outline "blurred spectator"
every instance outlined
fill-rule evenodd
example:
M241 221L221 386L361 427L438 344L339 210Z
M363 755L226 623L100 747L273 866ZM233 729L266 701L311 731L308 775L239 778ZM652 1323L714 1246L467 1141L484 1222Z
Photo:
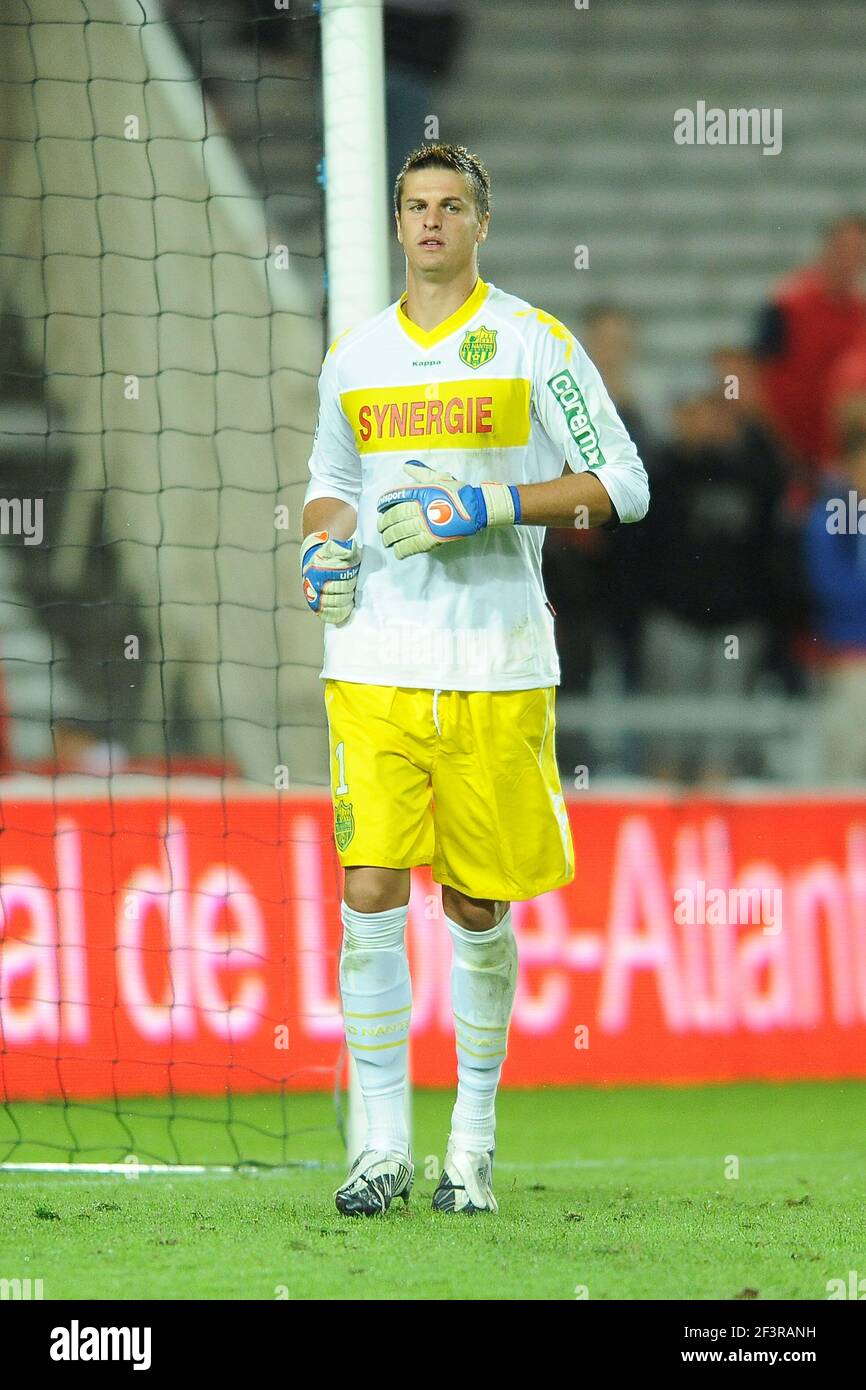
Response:
M825 751L827 776L834 781L848 781L866 778L866 428L850 435L840 475L812 507L806 531L806 551L808 570L817 601L817 632L825 659Z
M788 694L802 694L804 689L803 654L808 651L810 603L803 556L802 535L804 520L803 503L789 487L779 509L771 535L766 539L772 620L767 662ZM721 346L712 353L711 360L719 394L736 423L741 439L753 450L773 460L781 475L793 479L792 463L768 418L762 390L760 365L753 350L742 346Z
M607 389L642 458L648 442L644 413L636 400L633 380L635 349L634 323L629 314L613 304L598 304L589 308L584 315L583 346L601 374Z
M656 453L652 475L652 506L642 529L644 558L640 574L648 609L641 648L645 691L660 695L743 695L753 691L769 650L771 606L771 540L785 483L785 473L777 454L759 438L742 429L736 416L714 391L688 399L675 408L675 439ZM656 775L684 780L716 778L748 769L743 740L721 734L703 739L660 737L653 749L651 771Z
M826 229L820 261L794 271L783 279L761 313L755 349L762 360L762 384L769 417L803 478L810 481L831 461L832 437L829 397L830 377L841 356L866 334L866 298L860 285L866 261L866 218L852 215L837 219Z
M772 424L767 411L761 383L761 365L754 351L748 347L724 345L715 349L711 355L711 364L718 383L719 394L729 407L729 411L736 419L740 430L754 435L759 441L769 443L774 450L778 449Z
M847 438L856 430L866 430L866 335L839 357L830 375L828 384L829 440L829 453L833 464L838 464L843 451L842 441Z
M612 534L598 530L550 531L545 546L545 585L559 619L557 633L563 684L568 693L587 693L602 649L608 647L626 690L636 689L638 673L637 648L643 586L637 565L638 541L634 527L624 527ZM602 376L607 389L645 465L652 446L644 415L636 400L632 380L634 356L634 325L629 315L614 305L599 304L585 312L582 344Z

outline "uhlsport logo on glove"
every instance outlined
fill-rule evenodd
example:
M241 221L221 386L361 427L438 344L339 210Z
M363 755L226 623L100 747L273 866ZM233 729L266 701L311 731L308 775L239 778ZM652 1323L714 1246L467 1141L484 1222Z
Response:
M356 541L333 538L326 530L310 534L304 541L301 548L302 591L309 606L323 621L338 624L345 621L350 615L354 604L361 557Z

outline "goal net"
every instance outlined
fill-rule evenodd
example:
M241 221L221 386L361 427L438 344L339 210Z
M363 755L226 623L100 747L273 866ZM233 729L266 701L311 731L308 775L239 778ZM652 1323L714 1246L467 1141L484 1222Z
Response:
M319 28L313 3L270 7L215 0L6 0L0 27L0 308L0 1039L0 1165L284 1163L314 1159L336 1125L320 1094L334 1088L340 1065L341 1031L336 984L339 893L325 781L327 748L319 681L321 633L300 608L296 548L324 337Z

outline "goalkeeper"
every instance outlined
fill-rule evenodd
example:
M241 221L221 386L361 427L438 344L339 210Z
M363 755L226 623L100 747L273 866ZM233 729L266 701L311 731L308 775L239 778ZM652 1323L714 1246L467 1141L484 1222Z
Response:
M559 678L553 619L541 581L544 527L616 526L643 518L649 497L645 470L596 370L573 335L552 316L478 278L478 249L489 233L490 179L482 163L461 146L428 143L408 156L395 185L396 232L407 259L407 289L399 302L335 340L319 376L320 408L305 502L301 569L305 600L326 625L323 669L336 845L345 870L340 985L348 1047L356 1060L368 1123L366 1144L334 1198L344 1214L376 1214L408 1195L414 1178L404 1108L411 987L404 940L413 866L431 864L452 942L451 999L456 1037L457 1092L445 1158L432 1206L441 1212L497 1211L492 1182L496 1099L516 987L517 955L509 905L570 883L574 875L573 845L554 750L554 697Z

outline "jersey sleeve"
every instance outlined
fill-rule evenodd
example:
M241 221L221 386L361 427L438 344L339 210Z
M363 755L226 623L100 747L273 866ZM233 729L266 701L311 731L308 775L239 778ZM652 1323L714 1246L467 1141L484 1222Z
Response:
M640 521L649 508L649 486L646 471L635 446L619 416L598 371L578 341L563 325L543 314L542 325L535 334L532 356L532 395L535 412L549 438L560 447L571 472L593 471L608 493L615 510L614 524Z
M319 377L319 411L312 452L309 461L310 482L305 493L304 505L318 498L333 497L348 503L357 509L362 483L362 469L351 426L343 411L340 400L336 352L332 349L325 357Z

